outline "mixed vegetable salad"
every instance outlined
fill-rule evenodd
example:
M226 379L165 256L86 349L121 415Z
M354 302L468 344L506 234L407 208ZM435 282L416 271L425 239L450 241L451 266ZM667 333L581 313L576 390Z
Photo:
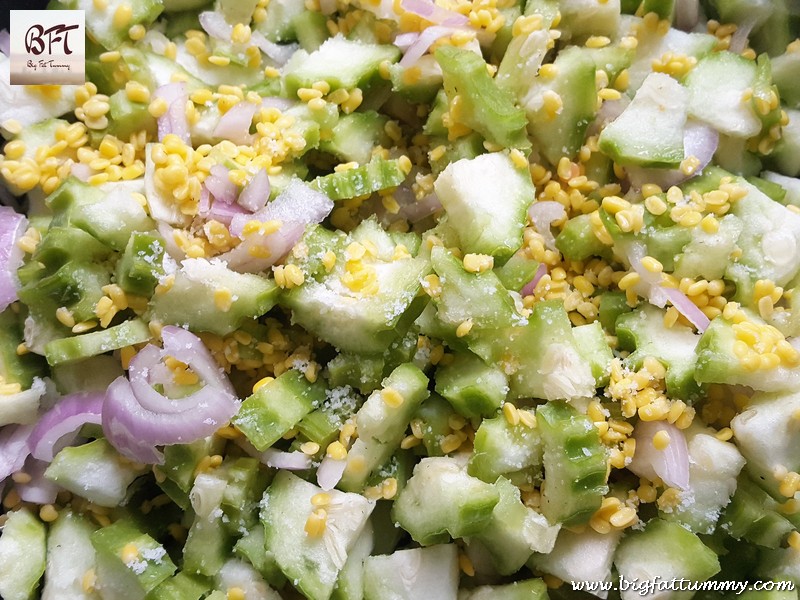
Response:
M795 292L800 281L800 51L797 4L786 0L52 0L51 7L86 11L88 80L81 86L9 86L9 60L0 56L0 177L9 194L0 212L0 477L2 488L0 596L6 600L44 599L162 600L311 598L461 600L571 597L573 581L800 581L800 319ZM796 600L792 584L742 595ZM630 588L593 593L633 599L640 591ZM694 591L661 591L660 597L690 598Z

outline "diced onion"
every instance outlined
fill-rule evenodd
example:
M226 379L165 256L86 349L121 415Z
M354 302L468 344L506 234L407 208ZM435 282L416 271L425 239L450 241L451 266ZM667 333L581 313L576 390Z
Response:
M186 117L185 109L188 98L185 82L175 82L158 87L155 92L155 97L164 99L168 106L168 111L157 120L159 142L163 141L164 137L169 134L177 135L185 144L191 144L188 121Z
M625 255L630 265L639 276L646 286L653 286L660 285L663 277L661 272L653 272L646 269L642 262L647 254L647 249L644 243L637 241L633 241L628 244L626 250ZM640 294L646 297L648 294ZM663 303L659 306L663 307Z
M372 0L369 2L364 2L360 3L362 9L370 12L377 16L380 19L392 20L398 23L399 19L399 14L395 11L394 0Z
M319 0L320 12L324 15L328 16L332 14L336 11L337 7L336 0Z
M535 274L533 279L529 283L524 286L520 292L521 296L525 296L533 294L538 283L541 279L547 272L547 265L543 263L540 263Z
M680 29L687 32L691 32L699 22L700 12L699 0L676 0L675 5L675 26Z
M647 249L644 243L637 241L627 243L625 255L630 265L640 277L640 281L635 284L631 289L638 295L647 299L652 305L662 308L667 304L668 298L664 292L664 288L661 284L663 276L661 272L652 272L646 269L642 262L647 253Z
M283 66L300 46L295 44L280 45L270 41L258 31L253 31L250 38L252 46L256 46L279 66ZM211 37L227 42L231 41L233 26L227 22L222 14L215 11L205 11L200 13L199 20L202 27Z
M71 175L84 182L87 182L94 172L88 165L81 163L73 163L70 167L70 171Z
M220 222L229 225L236 216L249 214L246 210L236 203L229 204L224 202L214 201L211 206L207 214L209 218Z
M204 183L201 187L200 198L198 204L198 214L202 216L207 216L210 209L211 205L210 193Z
M233 28L225 19L222 13L215 11L204 11L199 14L198 18L201 26L209 36L224 41L230 41Z
M545 246L551 250L556 250L555 242L555 238L552 233L551 228L552 223L556 222L562 219L566 216L566 211L564 207L561 203L554 201L535 201L529 208L528 213L537 231L544 239Z
M157 229L159 233L164 241L167 254L176 261L179 261L185 258L185 253L178 245L175 239L175 229L163 221L157 221Z
M403 218L407 220L411 223L416 223L435 213L442 208L441 202L435 192L426 195L418 200L410 185L404 184L398 186L393 195L400 207L395 218ZM409 176L413 178L413 173ZM388 213L386 216L391 217Z
M272 233L266 234L258 232L248 235L236 248L219 256L220 259L226 262L229 268L239 272L259 273L264 271L281 260L294 246L301 238L305 230L305 224L296 222L283 222L278 230ZM232 219L232 226L237 222L237 216ZM264 248L263 253L253 249L255 248Z
M293 180L276 199L269 203L261 210L251 215L235 216L232 221L230 229L232 234L243 238L242 243L232 250L220 256L221 260L226 261L229 267L240 272L261 272L273 265L288 253L304 233L306 225L321 222L333 208L333 202L325 195L311 188L298 180ZM275 233L264 234L257 232L243 237L243 226L250 220L263 222L275 220L282 224ZM264 247L267 252L260 253L251 251L256 247ZM264 258L258 255L268 254Z
M272 468L290 470L303 470L310 469L313 465L311 457L300 451L285 452L272 448L268 448L262 452L258 450L245 438L239 437L234 442L250 456L259 459L260 462Z
M269 448L261 454L261 461L268 466L276 469L295 470L303 470L311 468L312 464L311 458L302 452L297 451L289 452L284 452Z
M229 179L229 172L227 168L219 163L211 167L209 176L205 179L204 184L215 199L229 204L235 201L237 190L236 185Z
M299 48L299 44L287 44L283 45L272 42L265 37L258 31L254 31L251 35L252 42L265 54L279 66L284 66Z
M418 39L420 34L417 32L405 32L397 35L393 43L397 46L400 50L405 51Z
M238 145L251 145L254 137L249 130L259 105L247 101L243 101L236 104L223 114L213 132L213 137L224 140L228 140Z
M596 135L602 130L604 126L611 122L620 116L630 103L630 98L625 95L616 100L608 100L603 102L598 111L594 119L587 130L587 135Z
M203 519L211 519L216 511L220 506L224 498L224 493L228 483L225 479L210 473L199 473L195 479L189 497L192 507L196 515Z
M747 46L749 37L756 23L755 18L751 17L743 20L743 22L738 24L735 32L731 36L728 51L739 54L745 50Z
M44 473L50 463L29 457L24 466L23 470L31 479L26 483L17 483L15 487L20 496L23 501L41 505L54 503L58 493L61 489L61 487L45 478Z
M648 298L649 302L655 306L662 308L669 302L701 332L705 331L711 321L684 293L677 289L667 287L662 284L663 276L661 272L652 272L645 268L642 262L647 250L644 244L640 242L630 242L626 249L626 257L634 270L640 277L640 281L632 288L638 295Z
M268 174L265 169L261 169L254 174L237 199L237 203L249 211L254 212L258 211L264 208L269 198L271 190L271 185Z
M286 98L278 97L264 97L262 99L261 106L264 108L276 108L282 111L288 110L294 106L295 102Z
M347 463L347 459L336 459L330 456L326 455L321 462L317 471L317 483L323 490L328 491L333 489L338 484L342 477Z

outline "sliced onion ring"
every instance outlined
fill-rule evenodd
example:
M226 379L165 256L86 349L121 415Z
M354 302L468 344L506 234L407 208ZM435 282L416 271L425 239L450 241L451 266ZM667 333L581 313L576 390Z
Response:
M235 390L224 372L218 365L208 349L198 337L183 328L172 326L165 326L161 333L165 352L188 365L202 378L209 384L224 391L230 395L235 396Z
M7 29L2 29L0 32L0 52L6 56L10 56L10 35Z
M663 292L667 297L674 307L702 333L706 330L710 323L710 319L679 289L663 287Z
M425 54L434 42L443 37L450 35L459 30L455 28L446 26L437 26L439 25L426 28L413 43L409 46L399 64L402 67L406 68L415 65L420 58Z
M151 345L144 348L132 361L131 380L121 377L112 382L105 397L102 418L103 430L110 443L123 455L140 462L162 464L164 456L155 446L190 442L211 435L236 413L240 404L230 383L213 360L212 356L200 339L189 332L169 325L162 330L163 351ZM177 400L168 399L152 388L148 379L150 369L168 355L187 364L204 380L205 386L187 397Z
M85 424L100 424L104 395L99 392L79 392L61 398L56 405L40 418L29 438L29 444L32 456L38 460L51 462L54 456L61 448L70 443L73 439L64 439L71 434L75 434L79 428Z
M688 174L679 169L669 169L647 168L631 166L625 167L628 177L633 188L640 189L647 183L656 184L664 190L677 185L698 174L711 162L719 144L719 133L714 129L706 124L693 120L688 120L684 130L684 155L694 157L699 161L696 169Z
M686 491L689 487L689 457L687 443L683 432L675 426L665 421L640 421L634 428L633 436L636 441L636 446L634 456L627 468L636 475L650 479L659 477L669 486ZM670 442L664 450L657 450L653 444L653 438L659 431L665 431L669 436Z
M17 290L19 286L19 281L16 274L17 270L21 265L23 260L23 252L17 244L27 227L28 220L22 215L16 212L11 207L1 206L0 211L0 311L4 310L13 302L17 300Z
M34 428L34 425L9 425L0 429L0 481L4 481L9 476L13 473L21 469L30 453L29 444L29 438Z
M437 5L431 0L401 0L400 4L401 8L411 13L421 17L433 23L448 26L465 26L469 24L469 20L465 15L449 10L443 8Z

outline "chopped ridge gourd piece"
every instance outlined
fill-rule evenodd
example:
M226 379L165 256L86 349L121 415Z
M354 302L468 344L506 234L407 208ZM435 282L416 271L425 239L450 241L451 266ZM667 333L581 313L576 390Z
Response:
M684 128L687 116L688 96L686 89L669 76L661 73L653 73L647 77L628 106L619 117L606 126L599 138L600 149L617 162L624 165L673 168L678 166L684 158Z
M281 438L284 434L297 425L300 420L314 409L319 408L325 397L324 385L320 382L310 383L300 371L291 370L260 387L244 401L233 422L259 451L265 450Z
M396 252L397 245L372 217L362 222L342 243L341 250L332 251L332 265L329 272L309 273L303 284L288 291L282 298L282 303L292 310L293 320L340 350L364 353L383 353L405 330L407 321L414 320L423 305L415 299L421 287L420 280L428 273L430 266L425 257ZM309 240L308 248L314 247Z
M503 263L522 246L522 234L526 217L526 211L534 198L534 190L527 166L519 167L506 152L480 155L472 160L464 159L448 165L435 181L435 190L445 209L449 223L457 232L463 252L492 255ZM502 203L495 200L502 196Z
M456 459L449 457L427 457L418 463L411 478L394 503L392 513L395 520L402 528L409 532L414 540L425 546L447 542L450 536L455 538L476 535L490 524L494 507L501 498L495 487L467 474L465 466Z
M310 186L324 193L333 200L342 200L367 195L382 190L397 187L406 179L407 173L403 168L401 159L386 160L379 158L373 158L366 164L355 168L329 174L315 179Z
M286 471L280 471L266 491L261 503L261 517L266 533L266 550L272 553L285 576L308 598L322 599L330 598L340 572L346 563L347 557L365 526L375 504L360 495L333 490L325 492L328 502L316 508L311 499L324 492L321 488L305 481Z
M45 353L48 363L52 366L77 361L100 354L149 341L152 336L148 326L142 321L137 318L106 329L72 337L54 340L45 345Z
M25 507L9 513L0 538L0 595L7 600L28 600L33 597L38 583L45 570L46 558L46 526Z
M372 393L357 412L355 418L358 437L347 454L347 463L339 486L347 491L361 491L373 471L386 463L399 446L405 435L406 428L422 402L429 396L428 379L420 369L410 364L403 364L395 369L383 382L383 388Z
M167 284L163 292L158 291L152 296L150 307L152 317L166 324L185 326L196 331L208 331L222 335L232 332L243 325L246 321L263 315L275 305L280 290L273 280L255 274L234 272L220 261L200 258L190 258L183 261L179 270L171 276L171 282L162 278Z
M562 401L551 401L537 408L537 423L541 432L544 449L543 461L545 474L542 495L542 511L551 523L561 523L566 526L585 523L600 506L603 497L607 492L606 475L607 451L601 443L596 429L589 418Z
M148 534L141 531L131 520L123 519L94 532L91 537L91 542L95 549L97 560L95 570L97 586L109 596L122 599L141 598L168 578L176 571L176 567L164 547Z
M486 139L507 148L516 148L525 149L531 147L525 131L525 116L523 111L515 106L511 94L497 86L487 72L485 63L480 56L469 50L457 48L453 46L441 46L435 52L436 59L442 69L444 86L449 102L450 119L478 132ZM498 174L498 180L502 180Z
M620 575L624 577L643 577L647 579L656 576L667 578L686 579L693 581L704 581L719 572L720 568L718 556L694 534L677 524L655 518L648 522L644 530L629 533L622 541L614 557L614 562ZM624 590L621 597L625 600L630 600L638 597L638 593L631 590ZM678 592L672 596L681 599L690 599L694 592ZM644 564L641 556L647 556L648 560Z
M340 88L351 90L357 87L362 88L375 83L381 63L385 61L395 62L401 53L395 46L370 44L347 40L340 35L327 40L315 51L291 67L285 75L285 83L289 94L293 95L301 88L310 88L318 81L325 81L333 91Z

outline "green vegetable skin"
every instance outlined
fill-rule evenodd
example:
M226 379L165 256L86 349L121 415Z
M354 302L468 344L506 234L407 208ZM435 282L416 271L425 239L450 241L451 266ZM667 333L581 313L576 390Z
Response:
M0 493L5 514L0 539L0 598L7 600L420 600L578 599L569 581L628 583L609 598L638 599L633 580L724 582L734 579L800 585L800 209L800 40L800 9L791 0L414 0L268 0L50 0L50 8L86 11L87 86L9 86L9 60L0 55L0 181L28 211L9 266L0 247L0 299L14 286L18 299L0 310ZM103 394L167 325L187 328L211 354L205 369L166 356L146 373L153 394L125 420L107 396L104 419L91 418L55 444L50 462L37 425L70 393ZM174 415L158 415L158 393L169 398L172 412L213 378L226 379L239 400L230 419L199 435L188 411L174 443L161 446L163 464L143 464L118 437L123 422L135 439ZM796 600L796 591L774 588L762 597ZM14 456L28 434L37 457ZM666 591L660 599L690 600L692 592Z

